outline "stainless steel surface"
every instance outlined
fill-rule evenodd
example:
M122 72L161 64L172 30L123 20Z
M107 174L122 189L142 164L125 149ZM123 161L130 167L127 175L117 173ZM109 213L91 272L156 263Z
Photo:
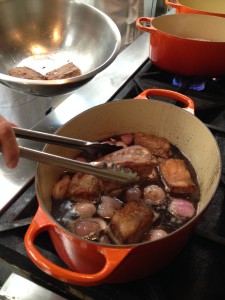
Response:
M51 96L68 93L74 90L108 66L115 58L119 52L121 43L121 36L117 26L106 14L89 5L73 1L59 0L6 0L0 2L0 34L1 38L0 51L0 82L10 88L25 93L43 96ZM72 78L57 80L30 80L8 76L9 69L19 66L24 66L32 68L42 74L46 73L67 63L72 62L81 69L82 75Z
M104 103L110 99L116 92L148 58L149 46L149 35L145 32L133 43L120 53L112 64L92 79L89 82L78 89L53 111L46 117L41 120L33 129L45 132L52 133L76 115L94 106ZM7 204L14 200L14 198L29 181L33 179L36 171L36 163L25 159L21 159L17 168L12 170L6 167L3 162L1 154L0 155L0 183L1 187L0 204L0 212L4 209ZM43 148L43 144L31 141L19 140L19 144L23 146L39 150Z
M92 142L73 138L61 136L56 134L51 134L33 130L15 127L13 127L13 129L17 137L35 141L44 142L48 144L52 144L59 145L65 147L75 148L80 150L84 150L91 154L96 154L97 151L103 154L101 155L106 154L122 149L122 147L120 146L115 145L106 143Z
M109 165L105 163L99 162L94 162L86 163L63 157L49 153L44 152L20 146L20 155L21 157L53 166L60 167L71 171L87 173L93 175L97 176L106 180L112 181L116 181L122 183L132 183L138 181L138 177L137 173L123 168L118 167L115 165Z
M40 286L25 278L14 273L13 272L4 284L0 291L0 299L9 300L41 300L39 299L48 300L64 300L66 299Z
M135 23L137 18L143 16L155 16L163 12L163 6L166 10L167 7L163 0L125 0L121 1L117 0L78 0L83 3L89 4L99 9L108 15L117 25L121 34L121 50L125 49L129 45L133 42L140 36L140 32L137 28Z

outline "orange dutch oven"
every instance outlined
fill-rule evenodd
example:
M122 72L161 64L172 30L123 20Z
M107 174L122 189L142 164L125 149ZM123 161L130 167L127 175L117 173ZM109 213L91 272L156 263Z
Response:
M126 245L113 245L98 243L80 238L63 227L51 216L51 197L54 184L63 170L39 162L35 179L38 202L38 210L25 236L25 247L31 260L42 270L51 276L67 283L86 286L92 286L104 283L120 283L135 280L154 273L162 268L172 261L185 245L198 221L208 206L216 190L220 178L221 168L220 152L214 137L204 124L193 115L194 107L192 100L185 96L173 91L152 89L142 93L135 99L119 100L96 106L76 116L58 130L56 134L94 141L114 135L136 132L150 133L167 138L172 143L178 147L188 158L192 163L197 173L200 187L201 197L196 216L178 230L158 240ZM69 268L61 267L52 262L39 251L35 244L35 239L44 231L48 232L52 242L59 256ZM71 158L78 154L77 150L48 144L43 151ZM180 101L185 105L185 109L162 101L146 99L153 96L167 97Z
M206 14L218 16L223 17L225 17L225 1L223 0L178 0L173 0L173 3L169 0L165 0L165 4L170 7L176 8L176 13L189 13L194 14L192 13L199 14Z
M173 73L185 76L216 77L225 75L225 34L225 18L213 16L196 14L176 14L172 15L163 15L155 18L141 17L136 20L136 25L138 29L150 33L150 49L149 56L153 64L163 70Z

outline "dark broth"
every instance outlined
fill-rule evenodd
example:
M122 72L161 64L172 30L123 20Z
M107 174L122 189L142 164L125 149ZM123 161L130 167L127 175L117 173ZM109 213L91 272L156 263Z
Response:
M161 228L168 233L170 233L178 229L188 222L189 222L191 218L179 218L171 214L168 210L168 206L171 201L171 197L185 199L192 203L195 209L195 215L199 201L200 197L200 189L198 184L197 177L196 173L191 163L181 152L178 148L171 144L171 151L170 158L176 158L184 160L195 186L194 192L190 194L185 194L179 195L166 192L166 200L163 204L151 206L151 208L159 217L155 220L151 229L152 230L155 228ZM73 210L74 200L72 201L66 198L62 200L55 200L53 197L52 202L52 215L58 223L67 229L71 231L71 225L75 220L79 218ZM157 185L161 187L165 190L165 184L161 178L158 170L157 169L159 176L157 182L151 183ZM139 183L140 189L143 191L144 188L149 185L149 180L144 180ZM125 191L132 186L123 191L118 198L125 204ZM112 138L115 142L119 140L119 136L113 136ZM97 213L93 215L93 218L101 218ZM64 172L63 175L67 174L72 177L74 175L68 172ZM96 201L96 206L99 204L101 196ZM105 219L104 220L108 224L111 220ZM96 239L95 241L97 242L100 240ZM86 159L89 160L89 159L86 155ZM145 240L141 241L144 242Z

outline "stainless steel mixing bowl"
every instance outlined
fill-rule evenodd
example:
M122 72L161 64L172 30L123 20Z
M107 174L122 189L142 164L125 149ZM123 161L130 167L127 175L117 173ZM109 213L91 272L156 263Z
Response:
M51 96L68 93L72 91L104 69L115 59L119 51L121 43L121 35L115 23L105 14L91 6L71 0L0 0L0 82L10 88L25 93L43 96ZM72 78L56 80L30 80L13 77L8 75L9 69L21 66L29 67L43 74L44 74L69 62L72 62L81 69L82 75Z

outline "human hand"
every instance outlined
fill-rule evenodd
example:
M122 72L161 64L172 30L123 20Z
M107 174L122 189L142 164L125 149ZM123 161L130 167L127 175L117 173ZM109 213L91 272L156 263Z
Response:
M14 132L11 126L15 126L16 125L12 123L7 121L4 117L0 115L0 143L1 151L3 154L3 158L5 163L8 168L15 168L17 165L19 158L19 149Z

